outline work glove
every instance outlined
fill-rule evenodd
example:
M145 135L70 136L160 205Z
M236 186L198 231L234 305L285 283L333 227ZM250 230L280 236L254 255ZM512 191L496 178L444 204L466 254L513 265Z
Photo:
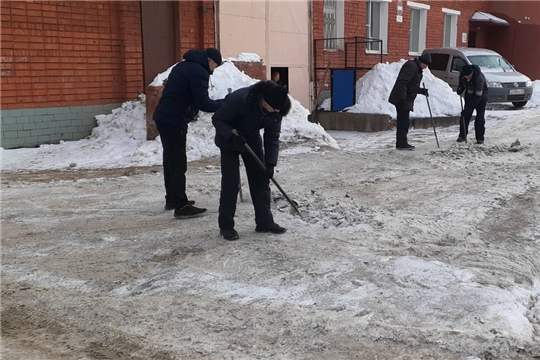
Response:
M274 166L272 165L268 165L267 163L266 168L266 174L268 179L272 179L274 174Z
M247 142L243 134L237 130L232 130L236 132L235 133L231 133L231 137L229 139L230 142L239 147L243 147L246 142Z
M428 90L427 88L420 88L419 90L419 94L423 95L427 97L429 97Z

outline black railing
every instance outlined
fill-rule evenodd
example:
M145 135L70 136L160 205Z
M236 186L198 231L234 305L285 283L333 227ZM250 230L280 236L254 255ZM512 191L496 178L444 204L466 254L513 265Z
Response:
M319 84L320 80L327 81L324 79L319 79L319 76L332 70L355 70L356 78L358 80L360 71L366 72L372 69L377 63L383 62L383 40L355 36L351 37L315 39L313 41L314 68L315 72L313 81L314 83L314 100L318 102L318 97L324 84ZM330 49L326 48L329 44L338 49ZM332 75L328 72L327 78ZM368 50L375 48L379 50Z

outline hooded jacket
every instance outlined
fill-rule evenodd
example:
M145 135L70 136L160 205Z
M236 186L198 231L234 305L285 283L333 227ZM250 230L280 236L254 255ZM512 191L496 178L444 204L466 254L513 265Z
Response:
M213 116L213 124L216 129L215 143L219 148L229 150L244 151L244 148L236 145L232 141L233 137L232 130L235 129L244 135L248 144L254 149L259 149L263 146L260 133L260 129L264 129L264 150L265 158L264 160L266 165L276 166L278 158L279 146L279 141L282 117L287 115L291 107L290 99L287 97L286 105L281 109L279 113L269 113L262 106L262 102L264 94L269 89L278 85L272 81L260 81L254 85L236 90L225 98L223 104Z
M208 93L208 85L211 72L209 67L208 58L205 52L201 50L189 50L183 55L184 61L180 62L171 70L160 100L153 116L154 121L163 123L187 130L189 122L193 121L199 110L207 112L214 112L220 107L221 101L210 99Z
M420 84L423 77L420 59L416 58L408 61L401 68L391 93L388 101L392 104L406 110L413 111L414 107L414 103L420 88Z

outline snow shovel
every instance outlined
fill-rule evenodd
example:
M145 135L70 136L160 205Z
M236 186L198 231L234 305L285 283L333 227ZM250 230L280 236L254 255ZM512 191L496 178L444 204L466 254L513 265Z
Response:
M463 100L461 94L460 97L461 110L460 119L460 124L464 125L463 126L463 130L465 134L466 133L468 129L465 129L465 123L463 115ZM468 143L467 139L467 135L465 135L465 143Z
M288 196L285 192L273 177L269 179L274 183L274 184L280 191L293 208L298 215L302 218L303 218L298 208L295 203ZM247 143L244 143L244 146L257 162L262 169L266 172L266 168L264 164ZM239 136L238 131L235 129L232 130L233 135L238 136Z
M439 148L440 148L436 131L432 114L428 97L427 93L426 96L426 97L428 108L430 115L431 121L433 128L436 140L437 146ZM425 85L425 83L423 83L423 87L425 91L426 90Z

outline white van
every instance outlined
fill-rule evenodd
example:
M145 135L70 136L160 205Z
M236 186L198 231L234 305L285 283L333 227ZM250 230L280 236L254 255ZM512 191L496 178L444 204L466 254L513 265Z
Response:
M516 71L510 63L496 52L488 49L472 48L432 48L424 50L422 54L427 53L431 54L432 62L429 68L433 75L448 83L455 92L459 84L459 74L463 66L467 64L479 66L486 79L488 90L488 102L493 103L511 102L516 107L523 107L531 98L533 91L531 80L526 76Z

